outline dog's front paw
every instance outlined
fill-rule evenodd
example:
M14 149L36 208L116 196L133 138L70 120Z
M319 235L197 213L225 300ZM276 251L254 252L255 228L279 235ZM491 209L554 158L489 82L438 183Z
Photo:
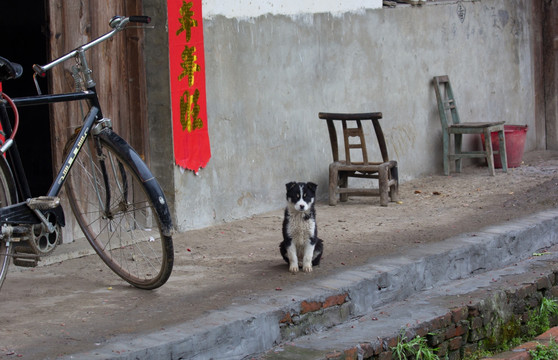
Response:
M292 273L297 273L299 270L298 264L296 265L292 265L289 267L289 271Z
M304 266L303 267L303 271L308 273L313 271L312 266L313 265L306 265Z

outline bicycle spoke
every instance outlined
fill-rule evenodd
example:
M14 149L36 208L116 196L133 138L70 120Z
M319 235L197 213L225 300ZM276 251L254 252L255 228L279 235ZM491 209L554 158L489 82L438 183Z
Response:
M169 256L167 249L172 249L171 239L162 235L155 210L148 197L143 183L114 149L98 138L98 149L92 140L88 142L87 150L79 154L76 160L77 166L70 172L67 190L76 217L85 235L102 259L121 277L137 286L149 288L159 286L164 282L170 273Z

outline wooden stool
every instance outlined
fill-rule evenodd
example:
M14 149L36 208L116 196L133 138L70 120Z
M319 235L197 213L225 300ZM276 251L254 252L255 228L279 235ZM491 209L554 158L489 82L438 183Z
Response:
M373 113L340 114L336 113L319 113L319 119L326 119L332 148L333 160L329 167L329 204L333 206L337 203L338 194L341 201L347 201L349 195L358 196L379 196L381 206L387 206L390 199L394 201L398 201L398 176L397 161L389 160L385 140L379 121L382 117L382 113L377 112ZM364 120L371 120L379 145L383 162L369 162L367 150L362 124ZM348 188L348 177L378 179L378 188ZM335 121L341 121L344 142L345 156L344 160L339 159L339 148ZM351 150L358 150L362 161L351 161ZM358 138L357 142L351 142L350 138Z

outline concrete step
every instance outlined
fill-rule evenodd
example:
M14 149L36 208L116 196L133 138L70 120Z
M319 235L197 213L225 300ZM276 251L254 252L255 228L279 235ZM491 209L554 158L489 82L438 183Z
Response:
M394 347L403 336L409 341L418 335L424 337L432 348L437 348L440 358L461 359L479 350L479 343L496 345L500 335L504 332L520 331L520 322L515 328L513 317L519 319L529 312L543 296L554 297L558 294L556 275L558 271L558 246L554 246L546 255L535 256L503 268L482 273L463 279L448 281L415 293L403 300L372 308L367 313L340 324L283 343L264 353L249 357L251 359L268 360L315 359L391 359ZM526 351L518 347L510 356Z
M394 257L371 259L367 265L339 273L326 279L316 280L293 290L261 294L248 305L230 307L220 311L214 311L199 319L151 333L117 337L94 351L71 355L68 359L211 359L288 358L292 356L305 359L342 358L364 358L388 353L403 328L411 336L420 329L435 328L459 333L457 323L464 327L465 322L484 322L476 312L487 301L485 296L495 294L488 303L496 305L506 292L513 291L535 297L541 292L554 291L555 277L553 268L558 259L554 251L542 256L532 256L558 244L558 210L550 210L514 222L486 228L474 233L464 234L433 245L425 245ZM444 334L434 341L454 352L468 342L463 336L448 337ZM539 287L530 285L539 281L545 283ZM485 329L487 324L476 327ZM475 350L472 345L467 351Z

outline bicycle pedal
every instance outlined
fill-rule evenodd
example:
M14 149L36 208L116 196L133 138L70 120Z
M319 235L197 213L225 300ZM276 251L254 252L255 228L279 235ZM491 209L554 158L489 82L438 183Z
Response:
M15 255L14 253L14 257L38 257L36 250L29 246L16 246L14 249Z
M13 264L17 266L24 267L36 267L38 264L38 260L36 259L18 258L14 257L13 260Z
M13 264L17 266L24 267L36 267L40 258L38 254L31 248L26 246L16 246L14 249L13 260Z
M60 198L58 197L44 196L40 196L35 198L31 198L27 200L27 204L31 209L36 210L45 210L52 209L60 205Z

